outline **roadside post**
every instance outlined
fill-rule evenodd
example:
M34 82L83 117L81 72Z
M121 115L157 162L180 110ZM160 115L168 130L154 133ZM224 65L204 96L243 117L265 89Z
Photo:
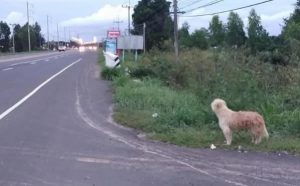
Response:
M119 66L120 65L120 61L118 55L116 55L110 52L105 51L106 52L103 52L104 57L105 55L105 65L110 68L115 68Z

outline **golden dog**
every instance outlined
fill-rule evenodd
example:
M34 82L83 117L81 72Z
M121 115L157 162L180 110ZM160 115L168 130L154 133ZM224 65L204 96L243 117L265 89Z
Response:
M243 111L235 112L228 108L225 101L221 99L216 99L211 103L211 107L217 116L219 121L219 125L223 132L224 136L225 136L227 145L230 145L232 141L232 132L233 130L242 129L248 129L252 136L252 142L256 144L260 143L263 137L267 138L270 136L269 135L266 128L264 120L262 116L256 112L248 111Z

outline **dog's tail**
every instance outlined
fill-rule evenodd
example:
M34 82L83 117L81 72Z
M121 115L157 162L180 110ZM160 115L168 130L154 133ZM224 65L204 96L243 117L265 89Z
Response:
M262 131L263 129L261 137L267 138L268 139L269 138L269 134L266 127L265 122L265 121L262 116L259 115L258 119L260 124L260 127L261 125L263 127Z
M265 125L264 124L263 135L265 138L269 138L269 134L267 130Z

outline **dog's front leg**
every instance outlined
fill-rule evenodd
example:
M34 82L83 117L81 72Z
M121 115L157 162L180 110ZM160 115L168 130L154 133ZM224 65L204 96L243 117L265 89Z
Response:
M232 139L232 132L230 128L226 127L222 127L222 130L226 140L226 144L229 145L231 145Z

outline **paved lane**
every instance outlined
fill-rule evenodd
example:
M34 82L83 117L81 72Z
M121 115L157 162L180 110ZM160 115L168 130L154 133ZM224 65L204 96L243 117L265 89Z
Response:
M3 184L18 185L24 184L31 185L141 185L150 185L154 184L165 185L182 185L190 182L190 178L198 174L186 168L183 171L190 176L180 178L179 172L176 170L176 166L167 160L155 157L152 155L131 147L111 137L92 128L84 121L82 113L78 114L78 101L86 89L85 78L91 75L95 78L96 74L81 74L89 71L91 66L87 63L95 63L97 55L92 53L88 55L73 54L71 58L59 58L60 62L39 64L42 66L25 66L20 69L19 73L27 74L30 70L32 75L41 81L46 79L47 75L52 74L72 62L77 58L83 57L82 61L55 78L28 100L1 121L0 130L0 179ZM23 88L14 86L15 91L22 92ZM37 84L36 82L32 83L28 80L27 85ZM81 100L88 105L90 100ZM107 86L107 94L111 95ZM197 176L196 180L200 181L200 177ZM109 103L109 99L103 102ZM106 109L106 105L101 105ZM39 68L38 72L35 68ZM166 171L169 169L174 171Z
M70 53L60 54L50 57L46 57L35 58L28 60L20 60L12 61L8 63L4 64L0 64L0 97L1 95L0 104L0 113L4 112L7 108L11 106L31 91L37 86L48 78L55 73L71 62L78 58L78 56L71 55L71 51Z

